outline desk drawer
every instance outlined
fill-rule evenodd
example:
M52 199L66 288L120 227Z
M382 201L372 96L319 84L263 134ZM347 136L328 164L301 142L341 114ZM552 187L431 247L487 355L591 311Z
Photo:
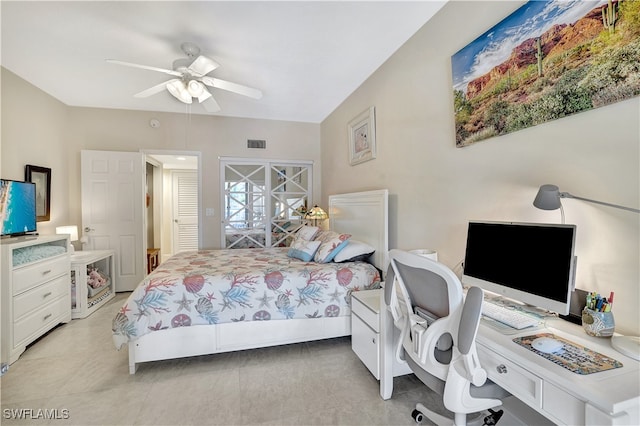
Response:
M21 344L28 344L32 336L42 329L48 328L60 321L60 318L67 314L66 318L70 318L70 302L68 297L60 297L59 299L46 305L41 309L37 310L14 323L14 348Z
M24 315L56 299L61 296L66 295L70 290L70 284L65 274L55 279L14 297L13 312L13 318L18 319Z
M534 408L542 408L542 379L528 371L514 364L500 355L478 344L478 355L482 366L487 372L490 379L522 401Z
M58 276L64 274L68 274L70 270L70 262L60 262L60 257L55 257L50 260L39 262L36 264L15 269L13 273L13 290L15 295L27 290Z
M377 333L379 332L379 316L377 312L373 310L362 302L357 298L352 296L352 313L355 314L371 328Z
M545 381L543 396L543 407L544 411L550 414L562 424L573 425L578 425L585 424L585 403L574 397L563 390Z

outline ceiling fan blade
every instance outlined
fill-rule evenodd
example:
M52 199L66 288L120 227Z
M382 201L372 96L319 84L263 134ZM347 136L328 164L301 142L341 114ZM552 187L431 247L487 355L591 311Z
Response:
M201 103L204 107L206 111L211 112L217 112L221 110L220 106L219 105L213 97L214 96L209 96L206 100L202 101L201 102Z
M149 66L132 63L121 61L110 59L105 60L110 63L121 65L149 70L161 72L167 74L176 76L181 77L182 73L172 70L165 69Z
M201 80L205 85L216 88L229 91L253 98L254 99L259 99L262 97L262 93L260 90L224 80L206 76L202 76Z
M171 79L147 89L140 92L134 95L134 97L139 98L143 98L151 96L156 94L166 89L167 84L171 83L175 81L179 81L179 79Z
M194 60L188 68L192 75L196 77L200 77L205 75L219 67L219 64L206 56L200 55Z

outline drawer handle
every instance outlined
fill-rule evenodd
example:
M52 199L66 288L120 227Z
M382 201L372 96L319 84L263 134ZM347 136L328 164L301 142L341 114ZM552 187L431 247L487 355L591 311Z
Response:
M509 371L507 371L507 367L503 364L501 364L497 366L496 369L499 374L505 374Z
M44 294L43 297L44 298L46 298L52 295L52 292L48 292Z
M43 319L43 321L45 321L49 319L52 315L50 312L49 314L45 315Z
M42 274L42 275L46 275L52 272L50 271L52 270L45 270L47 271L43 271Z

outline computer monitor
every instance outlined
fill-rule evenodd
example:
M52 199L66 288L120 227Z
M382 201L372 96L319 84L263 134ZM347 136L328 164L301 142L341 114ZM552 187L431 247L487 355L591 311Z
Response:
M565 315L569 313L571 294L574 288L576 261L574 253L576 225L470 221L468 226L467 241L462 279L464 285L473 285L498 294L521 302Z

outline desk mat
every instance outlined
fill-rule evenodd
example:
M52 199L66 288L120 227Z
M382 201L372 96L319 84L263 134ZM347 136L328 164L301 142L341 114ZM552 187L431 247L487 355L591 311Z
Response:
M513 341L518 344L562 367L577 374L586 375L598 372L622 367L623 363L585 347L550 333L541 333L538 334L514 338ZM531 342L538 337L551 337L564 343L563 350L557 353L543 353L535 349L531 346Z

